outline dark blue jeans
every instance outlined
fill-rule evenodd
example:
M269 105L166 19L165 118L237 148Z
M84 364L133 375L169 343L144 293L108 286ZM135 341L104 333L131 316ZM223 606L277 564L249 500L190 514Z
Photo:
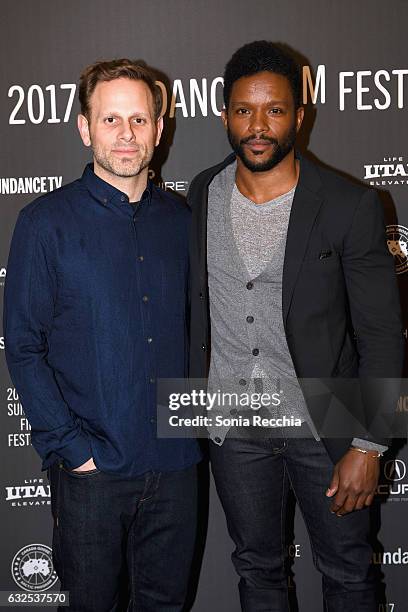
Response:
M368 543L369 523L369 508L339 518L329 511L331 500L324 495L332 477L333 465L323 444L311 438L303 439L287 438L284 433L280 437L259 439L226 439L221 447L210 442L210 454L215 482L226 516L229 533L236 546L232 559L240 579L239 586L242 611L247 612L285 612L289 610L285 564L285 521L288 487L293 489L309 534L315 567L322 573L323 595L326 612L375 612L376 608L371 560L372 550Z
M56 463L49 469L52 509L54 520L53 551L55 568L61 581L61 589L70 592L70 607L60 609L76 612L118 612L124 610L135 612L178 612L182 610L186 594L195 540L197 506L196 483L196 465L186 470L162 473L149 472L137 479L126 479L96 470L80 474L69 471L62 465Z

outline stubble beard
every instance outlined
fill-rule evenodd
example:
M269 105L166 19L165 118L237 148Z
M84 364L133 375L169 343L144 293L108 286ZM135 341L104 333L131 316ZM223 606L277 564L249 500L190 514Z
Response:
M248 158L243 145L252 139L251 137L239 140L232 134L229 128L227 129L228 139L233 150L248 170L252 172L264 172L272 169L282 161L294 147L296 139L296 124L294 123L291 127L285 138L279 141L274 138L263 136L260 139L269 141L274 147L272 152L267 159L256 161Z
M139 175L144 169L148 167L153 156L154 148L149 149L144 147L139 146L136 158L133 152L131 158L121 157L123 158L116 158L113 153L106 152L106 150L93 145L92 146L94 159L105 171L118 177L124 178L133 177Z

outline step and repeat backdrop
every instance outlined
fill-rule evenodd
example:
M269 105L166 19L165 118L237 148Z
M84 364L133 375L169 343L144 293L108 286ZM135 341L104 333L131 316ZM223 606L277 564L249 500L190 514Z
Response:
M155 182L184 196L195 173L223 159L230 150L221 123L223 67L231 55L241 44L263 38L289 45L303 67L304 101L307 115L298 146L307 156L379 191L385 209L389 250L394 256L404 315L408 300L408 63L406 51L406 25L408 18L408 2L400 0L385 3L380 0L343 1L311 0L307 2L279 0L193 0L70 0L2 0L0 27L1 70L0 89L1 154L0 175L0 309L2 302L10 239L19 210L40 194L54 190L80 176L90 152L83 147L76 129L78 77L83 67L96 60L122 57L143 58L156 69L164 97L166 131L150 174ZM51 556L52 527L49 484L30 441L30 426L9 376L4 357L4 337L0 330L0 522L1 528L0 591L20 589L28 593L59 590ZM397 440L389 456L383 462L381 480L373 509L373 563L377 570L381 602L378 612L404 612L407 599L408 531L406 518L408 507L408 453L403 440ZM206 537L202 560L198 555L190 602L194 612L234 612L239 610L237 580L229 558L233 547L227 534L224 517L209 477L209 511L206 517L206 472L203 468L202 530ZM299 513L295 511L288 553L290 561L289 584L294 610L320 612L320 575L314 570L307 534ZM408 412L408 397L401 396L396 411Z

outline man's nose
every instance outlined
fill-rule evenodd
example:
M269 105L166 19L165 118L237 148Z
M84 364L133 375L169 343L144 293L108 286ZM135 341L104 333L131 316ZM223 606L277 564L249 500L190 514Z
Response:
M126 141L126 142L130 141L134 139L134 132L133 132L131 123L128 121L124 121L121 126L121 128L119 134L119 138Z
M256 134L261 133L268 131L269 127L268 120L267 122L267 117L264 112L260 111L255 111L257 112L252 113L249 127L250 131Z

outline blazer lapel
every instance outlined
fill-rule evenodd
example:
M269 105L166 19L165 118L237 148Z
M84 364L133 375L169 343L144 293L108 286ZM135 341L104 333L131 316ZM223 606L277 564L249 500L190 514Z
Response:
M314 167L304 158L300 158L301 167L299 179L292 206L288 228L285 252L282 285L282 298L283 318L285 327L297 279L316 217L323 202L323 196L319 193L320 179Z

